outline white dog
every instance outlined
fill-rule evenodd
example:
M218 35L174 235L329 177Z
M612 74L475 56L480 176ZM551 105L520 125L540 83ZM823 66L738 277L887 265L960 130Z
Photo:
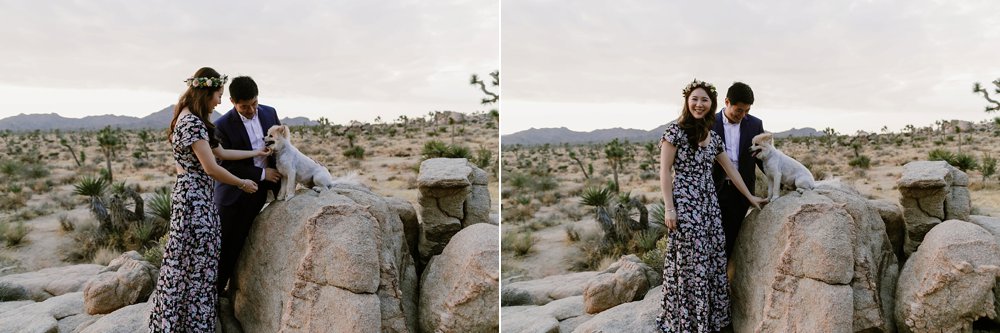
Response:
M768 198L772 201L776 199L780 196L781 184L794 189L801 193L805 190L810 190L815 188L815 181L810 171L799 162L784 154L773 146L773 142L772 133L765 132L754 137L750 149L751 155L759 159L763 162L763 171L770 181L768 184Z
M271 149L276 159L277 171L283 175L276 200L282 200L291 199L295 194L296 184L302 184L318 192L324 189L328 189L339 183L351 183L361 185L356 179L334 180L328 170L310 158L304 155L290 143L290 131L287 126L275 125L270 128L265 139L265 145Z

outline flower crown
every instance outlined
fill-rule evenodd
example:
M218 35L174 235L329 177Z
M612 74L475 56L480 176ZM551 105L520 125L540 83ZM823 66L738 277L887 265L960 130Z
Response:
M713 97L717 96L717 92L715 86L706 82L695 79L684 88L682 96L687 97L694 89L699 88L703 88L707 90Z
M228 80L228 76L223 75L220 77L192 77L185 80L188 86L194 88L216 88L224 86Z

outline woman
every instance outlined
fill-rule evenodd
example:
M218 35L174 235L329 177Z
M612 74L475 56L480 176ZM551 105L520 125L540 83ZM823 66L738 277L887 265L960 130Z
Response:
M267 155L267 148L257 151L233 151L220 148L214 134L214 125L208 120L214 108L219 105L227 78L209 67L198 69L193 77L186 80L188 88L177 103L168 132L168 140L172 146L178 174L173 190L170 228L152 304L149 324L151 332L215 332L217 294L214 289L221 241L219 219L212 197L213 178L218 181L235 186L248 193L254 193L258 187L254 181L235 177L216 162L216 158L230 160Z
M730 323L729 287L726 275L725 239L721 223L721 215L711 174L713 162L718 162L743 195L756 207L767 201L750 194L725 152L724 141L711 130L717 106L717 94L714 85L701 81L695 80L683 90L685 102L680 119L669 124L661 139L660 177L665 206L664 222L669 231L669 242L664 261L664 296L661 304L664 311L657 319L657 325L662 332L717 332Z

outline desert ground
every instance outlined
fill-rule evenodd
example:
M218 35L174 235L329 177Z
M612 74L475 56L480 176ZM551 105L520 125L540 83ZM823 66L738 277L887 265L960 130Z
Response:
M90 197L78 193L78 188L99 178L110 157L113 180L104 193L118 192L114 188L131 188L144 198L146 223L164 226L163 209L157 209L156 200L167 200L176 176L172 154L166 139L165 129L108 131L103 138L100 131L66 131L0 132L0 217L0 275L4 275L86 262L105 264L125 251L132 250L154 256L161 242L156 227L123 229L124 235L97 237L98 217L90 211ZM371 123L332 124L321 120L321 125L292 127L292 143L304 153L329 169L335 177L355 173L377 194L401 198L418 207L417 172L425 156L438 157L466 156L490 174L492 203L499 203L498 178L498 113L461 114L433 112L422 118L401 117L391 121L377 120ZM134 204L125 199L125 208L133 210ZM491 214L498 218L498 205L494 205Z
M533 146L504 146L501 153L503 174L501 197L503 221L501 232L502 280L508 282L535 279L577 271L600 270L614 262L621 253L637 253L640 257L658 247L655 235L640 237L629 247L612 251L600 247L603 232L596 220L595 208L582 203L582 196L588 188L603 188L614 182L613 162L608 157L609 143L584 145L557 144ZM777 139L775 145L783 152L803 163L818 180L838 178L850 184L864 195L899 203L900 196L896 183L906 163L918 160L929 160L932 153L939 155L942 151L966 155L965 164L971 158L979 166L967 170L971 183L972 213L977 215L1000 216L1000 180L995 172L984 178L984 157L1000 157L1000 119L976 123L942 120L922 127L908 126L904 131L894 133L884 128L880 133L864 133L842 134L828 129L823 136ZM627 194L651 208L662 201L658 173L659 150L654 142L620 142L618 177L620 193ZM761 181L763 174L758 170L755 194L766 196L766 184ZM654 263L658 258L643 257ZM650 222L656 220L650 212Z

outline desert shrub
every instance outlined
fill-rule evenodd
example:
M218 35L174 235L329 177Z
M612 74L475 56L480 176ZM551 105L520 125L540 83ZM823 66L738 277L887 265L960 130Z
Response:
M518 191L523 190L533 185L533 180L531 176L523 173L515 173L511 172L509 176L504 178L508 178L508 184L513 188Z
M607 187L595 187L591 186L586 188L581 195L581 203L588 206L598 207L605 206L609 203L613 195L611 189Z
M669 242L669 238L665 236L657 241L654 248L640 256L643 262L654 269L662 267L663 265L665 253Z
M148 213L155 217L166 221L170 221L171 209L171 193L166 188L162 188L156 191L150 198L147 204Z
M935 149L928 153L929 159L933 161L938 160L945 161L951 165L963 171L974 170L978 167L978 161L974 156L963 153L954 153L941 149Z
M983 182L985 183L987 179L993 176L996 172L997 163L997 159L988 154L984 154L980 168L983 178Z
M871 161L869 157L865 155L860 155L848 161L849 166L853 167L857 167L863 169L870 169Z
M353 146L343 152L343 156L350 158L359 159L364 159L365 149L359 146Z
M468 147L457 145L449 145L437 140L432 140L425 143L422 152L423 159L436 158L462 158L471 159L471 153Z
M549 191L558 188L558 181L554 177L550 175L545 175L547 176L542 176L538 177L534 185L536 191Z
M514 236L512 247L514 252L516 256L523 256L529 254L535 242L533 235L530 231L525 231Z
M98 249L95 254L93 259L93 263L96 264L106 266L113 260L119 256L119 253L113 249L105 247L101 247L103 248Z
M50 171L44 165L38 164L32 164L27 166L22 172L24 176L30 179L36 179L45 177L49 175Z
M12 177L18 173L23 167L19 161L13 160L7 160L0 163L0 173L4 174L5 176Z
M10 247L16 246L22 243L29 232L30 232L31 228L22 222L7 224L3 233L4 238L7 246Z
M662 235L654 230L644 230L639 233L638 237L634 237L638 251L642 253L648 252L656 247L657 242Z
M482 146L476 151L476 156L474 159L474 163L480 168L485 169L490 166L492 159L492 152L488 149Z
M60 224L61 230L65 232L72 232L75 228L75 224L74 220L70 218L66 213L58 215L58 220Z
M580 240L580 233L576 225L570 224L564 227L565 232L567 237L567 240L571 242L576 242Z
M11 192L7 193L0 193L0 210L15 210L26 206L29 195L25 193L18 193Z
M108 189L108 183L105 177L96 177L84 176L78 183L74 185L74 194L93 197L102 195Z
M154 246L149 247L147 250L143 252L143 256L145 260L157 267L159 267L162 265L163 253L163 249L166 244L168 239L168 235L164 234L157 242Z

